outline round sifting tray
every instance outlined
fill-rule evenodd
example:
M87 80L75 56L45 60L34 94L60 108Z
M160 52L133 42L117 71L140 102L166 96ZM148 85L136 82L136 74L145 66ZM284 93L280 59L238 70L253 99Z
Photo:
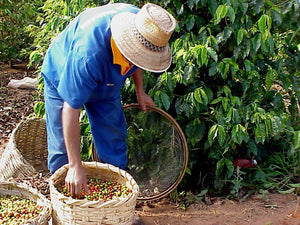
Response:
M134 178L138 184L140 189L138 200L143 200L143 201L159 199L167 195L177 187L184 175L187 167L188 157L188 150L185 136L177 122L166 112L156 107L148 107L147 112L141 111L138 104L130 104L123 106L125 116L127 124L127 131L128 135L127 139L128 151L128 171Z

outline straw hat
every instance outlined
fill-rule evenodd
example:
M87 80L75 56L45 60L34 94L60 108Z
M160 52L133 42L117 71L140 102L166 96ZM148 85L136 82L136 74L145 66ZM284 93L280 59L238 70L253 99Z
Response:
M162 72L168 69L171 63L172 58L170 46L169 46L168 42L176 26L176 21L171 14L159 6L151 3L146 3L137 14L126 12L121 13L113 17L111 24L111 28L112 36L116 44L120 51L130 62L143 69L154 72Z

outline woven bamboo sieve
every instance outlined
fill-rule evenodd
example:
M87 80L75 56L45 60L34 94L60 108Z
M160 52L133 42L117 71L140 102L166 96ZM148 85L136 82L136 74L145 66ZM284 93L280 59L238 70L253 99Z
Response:
M131 225L133 222L134 212L139 188L135 181L129 173L114 166L107 164L96 162L82 162L87 178L96 178L108 181L109 180L116 181L121 184L125 185L133 191L126 197L110 200L104 203L104 200L94 201L90 201L85 199L79 200L67 197L57 191L56 186L60 184L63 184L68 170L68 164L57 170L51 177L49 181L50 185L50 195L53 208L52 215L52 221L53 225L96 225L100 224L119 225Z
M11 177L16 178L31 176L35 174L40 173L46 174L49 173L47 166L47 143L46 124L45 119L39 118L31 118L20 122L16 128L14 129L7 145L5 149L0 157L0 180L6 180Z
M182 154L183 158L182 165L178 165L178 167L181 167L180 173L176 180L167 188L161 192L155 193L154 192L152 196L145 196L141 193L140 194L136 200L147 201L157 200L166 196L172 192L178 186L182 179L185 173L187 167L188 161L188 148L184 133L177 122L176 121L172 116L163 110L155 106L147 106L147 110L151 111L149 112L154 112L160 115L170 123L179 136L180 142L182 146ZM123 105L123 110L135 109L136 108L140 109L140 108L139 104L135 103L131 104ZM136 181L139 182L138 178L142 178L140 177L135 177ZM140 190L142 193L143 189L141 187ZM92 155L95 157L95 154ZM140 182L139 185L141 186Z
M22 198L31 200L37 203L38 205L43 207L43 209L41 213L36 218L27 221L26 225L48 225L48 221L49 221L51 217L51 213L52 209L50 201L43 195L38 192L37 189L32 188L27 185L23 184L15 184L17 183L2 181L4 182L0 182L0 195L5 196L11 196L13 195Z

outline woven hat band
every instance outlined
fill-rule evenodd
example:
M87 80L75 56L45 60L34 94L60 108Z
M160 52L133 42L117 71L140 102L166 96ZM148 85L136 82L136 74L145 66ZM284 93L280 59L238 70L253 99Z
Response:
M163 47L167 44L176 26L176 21L171 14L170 14L164 9L159 6L154 4L148 3L137 13L135 20L136 28L140 32L142 36L154 45Z
M159 46L155 45L150 42L144 37L143 36L137 29L134 25L134 23L132 29L132 30L134 34L134 35L139 42L145 47L149 50L152 51L157 52L161 52L165 50L166 46L167 45L163 46Z

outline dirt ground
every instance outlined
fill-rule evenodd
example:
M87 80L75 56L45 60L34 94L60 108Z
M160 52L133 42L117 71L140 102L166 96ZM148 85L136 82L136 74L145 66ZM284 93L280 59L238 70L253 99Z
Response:
M154 204L138 203L136 214L139 215L144 225L300 225L300 221L299 206L297 211L297 205L299 202L299 198L297 203L297 197L292 195L270 194L267 196L263 196L255 195L241 203L226 199L217 199L211 206L201 202L190 206L188 208L185 212L181 211L178 206L167 199L163 199Z
M283 195L275 193L271 193L263 196L256 194L251 196L243 202L239 202L220 198L214 199L210 205L201 202L191 205L184 211L180 209L179 204L172 201L168 198L164 198L157 201L149 202L138 202L136 209L137 220L135 225L300 225L300 196L290 195ZM33 105L37 95L34 90L12 89L7 87L8 82L12 79L21 79L25 77L34 77L33 71L27 71L23 65L15 65L15 68L11 69L4 64L0 62L0 156L10 137L12 131L21 120L29 115L33 112Z

